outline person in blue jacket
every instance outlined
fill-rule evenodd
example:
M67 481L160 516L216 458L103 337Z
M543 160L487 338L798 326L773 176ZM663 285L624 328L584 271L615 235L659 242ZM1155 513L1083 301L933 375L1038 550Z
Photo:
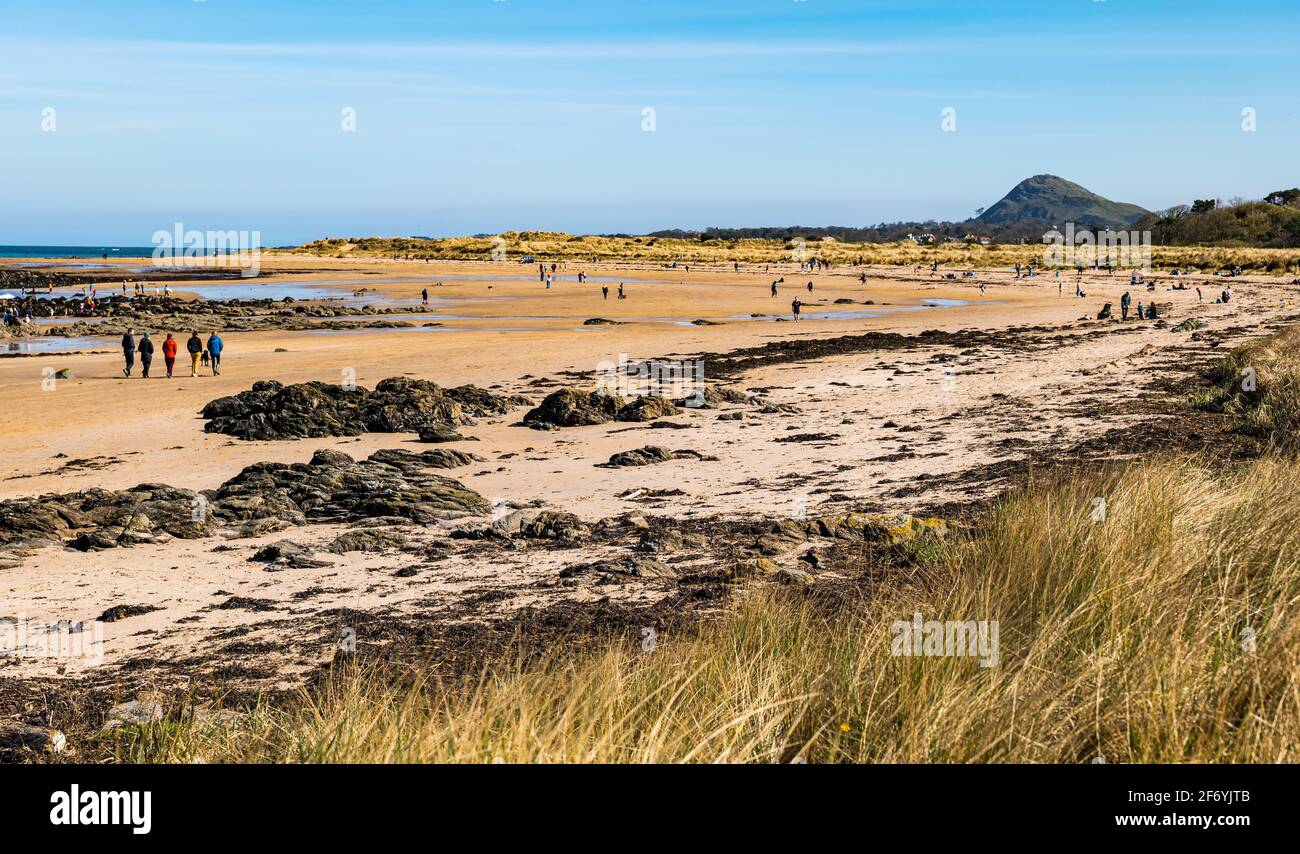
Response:
M220 375L220 365L221 357L224 347L224 343L214 330L207 341L207 349L210 356L213 375Z

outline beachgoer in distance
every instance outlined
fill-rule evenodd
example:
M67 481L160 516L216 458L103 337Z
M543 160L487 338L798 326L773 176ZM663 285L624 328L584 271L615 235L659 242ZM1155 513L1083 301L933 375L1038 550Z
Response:
M1122 319L1126 321L1131 305L1131 295L1127 290L1121 297L1120 303Z
M792 312L794 321L799 321L800 317L801 303L798 297L796 297L792 302Z
M216 331L212 331L207 342L207 350L210 356L212 371L213 375L220 375L221 359L222 353L224 349L224 343Z
M172 377L174 368L178 345L171 333L168 333L162 347L166 370L168 379Z
M191 376L197 379L201 359L203 352L203 344L197 332L192 332L191 337L188 339L186 347L191 359Z
M135 359L136 345L132 328L128 327L121 340L121 344L123 352L125 364L123 372L125 377L130 377L134 367Z
M138 350L142 371L142 378L149 378L149 372L154 352L154 346L147 331L142 333L140 341L138 345Z
M608 285L602 285L602 291L603 299L607 301L609 294L609 289Z

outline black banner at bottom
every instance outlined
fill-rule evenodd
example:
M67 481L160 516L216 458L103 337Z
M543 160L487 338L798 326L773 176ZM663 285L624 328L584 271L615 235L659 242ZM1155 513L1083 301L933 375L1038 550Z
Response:
M337 841L338 832L428 833L432 827L491 829L492 836L529 838L564 821L585 837L606 830L625 841L633 828L648 841L684 820L705 825L694 835L708 835L710 825L731 838L752 832L760 838L775 825L801 825L809 833L830 820L857 825L859 831L898 829L954 840L998 829L999 841L1023 831L1025 840L1041 840L1043 831L1080 835L1207 835L1220 838L1289 826L1296 771L1288 766L882 766L648 767L401 766L50 766L13 767L0 774L0 812L8 830L52 839L110 837L129 843L203 838L195 831L248 829L264 839Z

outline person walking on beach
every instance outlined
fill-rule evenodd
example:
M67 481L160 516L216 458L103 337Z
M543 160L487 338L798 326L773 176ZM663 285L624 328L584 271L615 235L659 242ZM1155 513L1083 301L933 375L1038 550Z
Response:
M138 346L138 350L142 371L142 378L149 378L149 372L154 352L154 346L148 332L143 332Z
M777 284L774 280L771 284L770 289L771 297L773 298L777 297L778 290L777 289Z
M800 318L801 303L798 297L795 297L792 303L793 321L798 322Z
M618 287L617 295L617 299L622 300L626 298L624 287L624 283L620 283Z
M1144 319L1144 308L1142 302L1138 302L1137 307L1137 311L1136 315L1138 320Z
M187 351L191 358L191 376L196 379L199 375L199 369L200 361L204 348L201 340L196 331L192 333L187 342Z
M609 290L608 285L602 285L602 291L603 299L607 301L609 294Z
M125 377L130 377L134 366L135 360L136 346L132 328L128 327L121 340L121 344L123 352L125 364L123 372Z
M214 330L207 341L207 350L210 356L212 372L214 376L220 375L220 370L221 356L224 349L224 342Z
M172 379L178 345L171 333L168 333L162 347L167 376Z
M551 289L552 283L552 276L548 273L545 277L545 285L546 289Z
M1126 321L1130 309L1131 301L1131 295L1127 290L1121 297L1120 303L1122 319Z
M422 294L422 304L427 306L429 297L427 287L422 289L421 296Z
M812 294L814 287L814 283L810 280L807 284L807 291Z

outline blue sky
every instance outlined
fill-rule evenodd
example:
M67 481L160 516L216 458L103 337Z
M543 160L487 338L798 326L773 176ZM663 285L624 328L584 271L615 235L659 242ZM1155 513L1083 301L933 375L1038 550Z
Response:
M148 243L158 228L258 229L269 246L328 236L460 234L534 228L587 232L639 232L667 227L863 224L897 220L966 218L1033 173L1056 173L1114 199L1158 208L1200 197L1252 197L1300 183L1299 4L1292 0L1242 0L1236 3L1160 0L750 0L746 1L437 0L386 2L211 0L5 0L0 16L0 243ZM1256 110L1257 131L1242 132L1242 109ZM942 110L956 110L956 132L943 132ZM356 132L342 130L343 109L356 110ZM54 108L55 131L41 129L44 109ZM655 131L642 130L646 107L655 109Z

